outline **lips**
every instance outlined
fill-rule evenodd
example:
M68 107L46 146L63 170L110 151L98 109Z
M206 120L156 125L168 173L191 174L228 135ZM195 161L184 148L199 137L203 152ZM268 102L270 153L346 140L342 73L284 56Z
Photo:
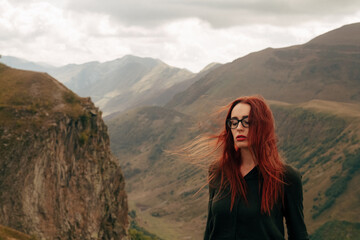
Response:
M246 136L242 135L238 135L237 137L236 135L236 140L239 141L245 141L246 140Z

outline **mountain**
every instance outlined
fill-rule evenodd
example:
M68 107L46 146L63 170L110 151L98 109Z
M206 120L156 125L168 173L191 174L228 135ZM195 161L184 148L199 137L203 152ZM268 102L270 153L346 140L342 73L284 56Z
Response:
M282 101L290 103L298 103L316 99L345 102L360 102L360 60L359 35L360 23L355 23L338 29L318 37L306 44L278 49L270 48L250 54L218 68L195 83L185 91L176 95L166 106L177 110L194 114L202 109L194 106L202 106L217 101L225 103L229 100L242 95L261 94L267 99Z
M105 115L118 111L122 111L130 107L145 105L152 105L157 96L171 87L195 75L187 70L171 67L158 60L147 58L142 58L131 56L126 56L122 58L111 62L105 63L99 66L99 71L102 75L97 77L97 81L92 84L88 89L78 89L72 84L79 80L73 80L69 85L75 92L79 92L80 95L84 93L92 97L97 105L101 108ZM93 71L90 75L94 76ZM78 85L85 86L82 83Z
M170 100L171 100L174 95L185 90L194 83L210 72L222 65L223 64L216 63L213 63L209 64L202 70L198 73L194 75L194 76L179 82L175 84L168 88L161 89L157 89L157 94L152 96L152 97L147 100L147 103L152 103L151 105L159 106L163 106L164 105ZM141 96L137 96L137 98L141 98Z
M0 200L1 204L0 215L0 224L42 239L117 239L126 238L128 223L127 215L128 209L124 178L117 159L113 156L110 150L107 128L102 119L101 113L88 98L80 98L48 74L12 69L0 63L0 146Z
M358 40L360 37L360 32L359 23L354 23L352 24L346 25L338 29L336 29L321 35L313 39L306 44L308 46L328 48L329 47L336 48L336 50L348 51L353 52L355 48L360 48L360 43Z
M249 55L218 67L205 74L184 91L178 94L163 107L151 108L136 108L120 113L112 115L105 119L109 127L109 132L113 151L120 161L126 175L130 210L137 213L139 225L153 232L164 239L200 239L204 231L208 196L206 186L207 167L201 163L195 164L182 154L170 154L185 144L189 143L201 133L212 134L223 121L223 115L215 115L216 110L240 95L261 94L267 99L274 113L281 154L286 162L299 169L303 176L305 220L310 234L318 239L330 239L327 231L331 230L332 236L357 236L360 212L359 197L360 166L358 160L360 156L360 49L358 45L360 37L355 33L359 32L360 24L352 24L330 32L302 45L279 49L267 49ZM173 121L177 115L179 120ZM346 35L342 41L341 35ZM177 127L180 122L183 126Z
M150 58L142 58L130 55L115 60L102 63L96 62L90 62L82 64L71 64L60 67L50 67L46 68L24 60L8 57L4 57L1 61L12 67L21 68L37 71L46 72L63 83L74 92L81 96L86 97L90 96L95 103L102 111L104 115L123 110L133 107L147 105L162 105L169 101L175 94L185 89L197 80L196 74L192 73L185 69L181 69L170 66L159 60ZM219 64L211 64L207 69L199 73L200 76Z
M41 63L36 63L22 59L10 56L1 56L0 61L0 62L4 64L18 69L35 71L42 72L47 72L51 71L56 68L55 67L47 64Z

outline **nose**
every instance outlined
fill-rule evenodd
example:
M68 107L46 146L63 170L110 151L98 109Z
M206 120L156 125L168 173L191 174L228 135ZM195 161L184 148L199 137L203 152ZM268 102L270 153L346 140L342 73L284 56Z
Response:
M238 130L244 130L244 127L243 127L241 122L239 122L237 127L235 128Z

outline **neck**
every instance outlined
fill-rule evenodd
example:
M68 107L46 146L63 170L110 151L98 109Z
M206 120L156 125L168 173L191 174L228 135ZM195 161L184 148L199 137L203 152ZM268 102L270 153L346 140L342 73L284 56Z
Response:
M254 157L249 148L241 148L241 159L242 157L241 166L243 168L251 168L255 166L256 165L256 161L255 161Z
M255 167L256 163L252 153L251 152L249 148L241 148L241 156L242 160L241 162L240 171L243 177L248 173Z
M241 160L240 171L243 176L244 176L247 174L255 167L256 163L256 162L252 153L251 154L251 150L248 148L242 148L240 149L241 153Z

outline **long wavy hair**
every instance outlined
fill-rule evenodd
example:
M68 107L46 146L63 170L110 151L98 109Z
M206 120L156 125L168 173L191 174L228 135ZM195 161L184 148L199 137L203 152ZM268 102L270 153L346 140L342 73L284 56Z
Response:
M240 167L242 163L241 150L235 147L231 130L226 123L226 119L230 119L233 108L239 103L249 104L251 108L248 119L250 124L248 135L248 140L249 148L258 166L262 182L259 186L259 190L261 193L261 212L269 214L274 205L279 199L283 199L283 187L284 165L279 155L276 143L277 141L275 131L274 119L271 111L269 107L261 96L248 96L238 98L228 105L228 110L226 118L224 122L224 128L222 132L216 136L218 145L223 149L220 157L213 165L213 170L210 170L209 177L209 184L213 183L215 179L219 179L220 189L219 193L227 187L230 187L231 199L231 205L230 209L232 211L236 197L241 197L247 202L246 194L247 190L246 183L240 171Z

